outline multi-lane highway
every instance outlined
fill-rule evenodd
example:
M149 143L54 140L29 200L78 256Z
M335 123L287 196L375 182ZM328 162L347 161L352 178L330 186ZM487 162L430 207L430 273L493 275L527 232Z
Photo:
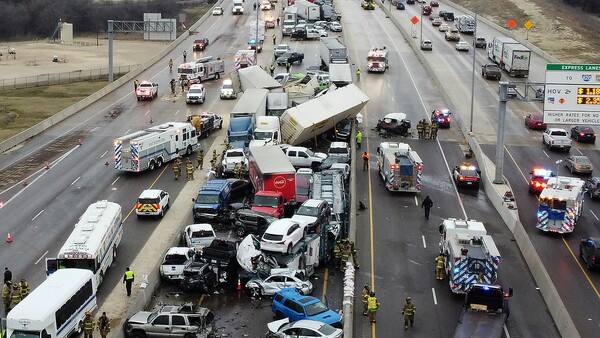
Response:
M205 52L191 52L192 37L138 77L160 83L159 99L137 103L130 85L125 85L81 112L1 157L0 180L4 189L0 198L6 204L0 211L0 223L4 232L10 232L15 242L1 244L0 264L11 268L16 278L26 277L34 287L44 279L44 258L54 256L87 206L96 200L106 199L120 203L128 213L142 189L153 187L169 190L174 201L185 182L172 180L170 167L137 175L124 174L112 168L112 140L127 133L167 121L182 121L189 112L209 110L226 116L235 102L218 100L219 81L206 81L207 100L202 106L186 106L181 96L167 93L168 83L175 73L168 73L167 60L172 57L179 64L183 50L196 57L212 55L225 59L227 71L233 71L233 56L237 50L246 48L249 21L256 15L250 2L244 4L247 14L232 17L229 4L223 16L209 17L197 30L212 41ZM512 336L558 336L546 307L510 234L483 191L457 191L451 181L449 169L464 159L459 147L462 135L455 122L450 130L441 130L437 141L405 139L425 160L423 192L415 196L389 194L384 188L374 169L364 173L357 165L357 199L370 206L357 217L357 239L361 263L357 285L366 282L373 283L382 303L377 326L368 325L356 308L355 336L400 337L400 310L406 296L412 296L418 308L416 327L410 330L412 337L446 337L452 334L460 310L461 298L452 296L446 283L435 281L433 273L439 238L437 227L443 217L465 217L485 221L503 256L499 274L502 285L515 288L507 331ZM363 145L373 154L381 138L372 130L378 118L389 112L405 112L413 122L427 117L430 110L448 106L401 34L380 9L363 11L356 0L337 0L335 6L343 15L343 38L350 53L353 70L360 65L363 75L359 85L371 99L365 112ZM551 165L564 155L543 151L539 134L523 129L523 113L541 109L536 103L510 102L507 117L507 156L505 172L516 193L521 218L582 336L592 336L600 318L598 277L581 268L576 257L579 237L598 234L593 225L600 210L594 202L588 203L574 235L563 238L541 234L534 227L536 200L527 194L524 177L534 165ZM471 53L458 53L426 18L423 23L423 36L433 41L434 49L424 57L443 82L443 89L451 95L455 119L469 119ZM101 298L118 283L124 268L135 258L159 221L126 217L124 236L117 259L100 290ZM473 129L487 154L493 158L496 127L497 83L476 77L475 117ZM367 74L364 67L367 51L374 46L386 46L390 51L391 67L385 74ZM292 71L303 71L305 66L319 63L318 41L293 42L286 38L284 42L305 54L304 64L293 67ZM272 61L271 30L267 30L264 53L259 54L259 64L266 68ZM392 11L410 32L409 18L418 14L419 6L407 6L407 11ZM419 205L426 194L435 200L431 220L425 221ZM541 83L545 61L534 56L530 79ZM600 160L594 146L577 147L600 166ZM490 38L500 34L480 23L478 34ZM476 68L487 61L484 50L476 50ZM202 142L206 150L212 142L222 142L223 132ZM52 162L50 170L43 170L45 160ZM26 173L28 184L25 188L21 181ZM261 17L274 12L260 12ZM278 42L282 36L276 28ZM275 73L285 71L279 66Z

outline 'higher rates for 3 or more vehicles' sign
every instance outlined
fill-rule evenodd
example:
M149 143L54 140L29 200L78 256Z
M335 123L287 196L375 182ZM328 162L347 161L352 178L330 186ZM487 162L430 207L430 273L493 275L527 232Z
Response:
M600 125L600 65L582 64L547 64L546 69L546 79L544 103L544 122L554 124L587 125Z

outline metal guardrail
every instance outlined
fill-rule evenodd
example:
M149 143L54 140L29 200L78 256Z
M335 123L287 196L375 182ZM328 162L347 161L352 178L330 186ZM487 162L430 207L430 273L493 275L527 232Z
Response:
M65 84L93 80L104 79L108 77L108 67L104 68L81 70L77 70L68 72L49 74L43 74L32 76L22 77L10 79L0 79L0 91L4 91L42 86ZM113 68L113 74L125 74L139 67L140 67L139 63L134 65L118 66Z

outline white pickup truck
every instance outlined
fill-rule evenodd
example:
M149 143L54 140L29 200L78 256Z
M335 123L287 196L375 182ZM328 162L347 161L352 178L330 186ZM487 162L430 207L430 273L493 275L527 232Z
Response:
M305 147L299 147L283 145L281 147L284 152L294 167L317 167L327 158L327 154L317 152L316 153Z
M543 134L543 141L542 139L543 144L547 146L549 150L556 149L562 149L569 153L572 144L568 132L563 129L557 128L548 128Z
M194 249L187 247L173 247L168 249L163 259L163 261L160 267L160 275L163 280L174 281L178 281L183 279L184 271L185 266L192 262L195 253Z

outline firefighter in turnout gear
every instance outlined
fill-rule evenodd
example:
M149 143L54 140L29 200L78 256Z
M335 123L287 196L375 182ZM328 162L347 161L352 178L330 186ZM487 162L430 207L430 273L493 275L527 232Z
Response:
M212 160L216 165L218 158L218 157L216 149L214 149L213 152L212 156Z
M375 292L371 291L368 298L367 299L367 307L369 319L371 323L376 323L376 317L377 311L380 305L380 304L376 297L375 296Z
M100 336L103 338L107 338L109 331L110 333L110 322L107 316L106 317L106 312L103 312L101 317L99 318L97 323L98 331L100 332Z
M6 316L10 310L11 298L11 286L12 282L8 281L4 284L2 291L2 297L4 305L5 315Z
M84 338L91 338L93 337L93 333L95 326L95 322L92 316L91 312L86 312L86 316L83 322Z
M416 307L415 306L411 301L411 297L407 297L406 299L406 303L403 308L402 313L403 316L404 314L404 329L407 330L409 322L410 322L410 326L412 327L414 323L414 316L416 311Z
M18 286L18 284L14 284L13 286L13 290L11 294L11 309L13 309L21 300L21 295Z
M239 178L240 168L239 163L235 163L233 171L233 174L235 178Z
M198 162L197 168L201 170L203 169L203 165L204 157L203 149L200 149L197 154L197 164Z
M349 244L349 240L347 238L343 240L342 239L341 254L341 270L344 271L346 267L346 265L350 258L351 254L351 249Z
M349 241L348 244L351 253L354 266L355 269L359 269L360 267L358 261L357 254L357 250L353 241Z
M428 122L424 120L424 139L430 139L431 127L431 126Z
M435 139L437 138L437 134L439 127L438 123L432 122L431 129L430 139Z
M365 284L362 291L362 295L363 311L363 315L366 316L368 315L368 299L370 295L370 288L367 282Z
M435 272L436 276L437 281L438 280L443 280L444 276L444 257L443 253L441 253L435 258L436 266Z
M188 159L186 163L186 169L187 179L188 181L193 180L194 180L194 167L191 161Z
M28 295L30 291L30 287L27 281L23 278L22 278L18 286L21 295L21 299L23 299Z
M423 135L424 127L423 122L424 121L420 120L417 125L418 139L423 139Z
M334 257L334 267L335 269L339 269L341 264L341 241L338 240L334 245L333 251Z
M247 165L243 162L242 161L240 168L240 172L239 179L243 179L246 176L247 172Z
M179 176L180 176L181 168L178 160L176 160L173 164L173 171L175 176L175 180L178 180Z

